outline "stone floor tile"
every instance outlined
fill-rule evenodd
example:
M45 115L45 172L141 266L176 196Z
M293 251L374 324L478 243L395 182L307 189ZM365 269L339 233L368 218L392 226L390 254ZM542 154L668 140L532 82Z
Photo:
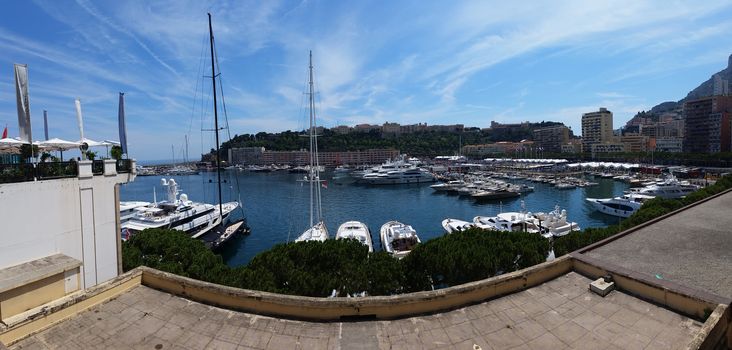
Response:
M507 322L495 315L490 315L471 321L471 324L478 334L486 334L491 333L506 327L506 326L514 323L511 321Z
M429 349L436 349L443 348L451 344L451 341L444 329L439 328L430 330L420 333L419 339L424 348Z
M565 349L569 347L558 338L551 333L547 332L531 341L526 344L530 349L543 349L541 350L549 349L554 350Z
M544 313L533 317L533 319L546 329L549 330L553 329L569 321L570 320L561 315L555 310L550 310Z
M530 317L536 316L544 313L550 310L551 308L545 304L535 300L531 302L524 304L518 307L522 310Z
M553 309L555 309L571 300L555 291L551 291L551 292L542 297L538 298L538 301L548 306Z
M524 344L524 342L516 333L513 329L509 328L502 328L502 329L492 333L481 336L488 344L491 348L496 349L506 349Z
M623 349L634 350L641 350L645 348L649 345L652 340L651 338L635 333L637 334L625 334L615 339L612 343L613 344Z
M320 349L326 349L328 342L328 338L314 338L302 336L298 338L298 344L297 349L309 350Z
M488 302L477 304L470 308L473 313L480 317L484 317L486 316L493 315L494 313L494 309L490 307Z
M629 331L628 329L624 327L613 321L607 320L594 327L593 331L597 336L608 342L612 344L619 337L625 336Z
M249 329L245 335L239 340L239 345L243 345L252 348L263 349L267 348L270 341L272 337L272 333L267 332L255 329Z
M587 310L585 307L571 300L567 299L567 302L559 306L554 308L554 311L558 312L562 316L566 318L571 319L581 314Z
M590 310L601 316L605 318L609 318L622 308L618 305L604 300L597 303L590 307Z
M567 322L553 329L551 332L553 334L563 342L566 344L571 344L586 334L590 332L586 329L580 326L574 322Z
M281 349L293 349L298 345L297 337L295 336L283 334L278 334L271 337L266 349L280 350Z
M519 336L525 341L527 342L536 338L544 334L547 330L537 322L531 319L528 319L516 324L512 326L513 329L516 333Z
M592 311L588 310L578 316L573 318L572 321L584 328L591 331L601 323L605 322L606 319L599 315L598 315Z
M471 322L466 322L459 324L448 327L444 329L448 336L450 340L450 342L454 344L470 338L472 338L478 335L476 331L470 323Z
M599 337L595 334L591 332L587 332L579 338L570 344L569 344L571 348L576 349L581 349L604 350L609 348L614 345Z
M184 346L189 349L204 349L214 338L193 332L190 332L185 334L178 343L179 344Z
M643 315L641 314L626 308L622 308L609 318L609 319L618 323L626 327L631 327L639 321Z
M206 347L206 349L217 350L235 350L238 348L238 344L235 344L231 343L218 339L213 339Z
M479 337L474 337L476 338L467 339L457 343L455 343L447 348L453 349L460 350L475 350L477 345L481 350L492 350L493 348L483 339Z
M517 307L513 307L497 313L500 316L498 317L503 316L509 320L513 323L520 322L528 318L528 315L524 311Z

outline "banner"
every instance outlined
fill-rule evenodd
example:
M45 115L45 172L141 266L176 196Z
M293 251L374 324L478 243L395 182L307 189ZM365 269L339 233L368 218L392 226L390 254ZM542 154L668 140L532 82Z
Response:
M47 140L49 139L48 132L48 128L47 111L45 110L43 111L44 119L44 128L45 140Z
M30 108L28 92L28 78L27 65L23 64L14 64L15 73L16 99L19 127L19 136L21 140L32 143L30 112Z
M126 128L125 116L124 103L124 93L120 92L119 95L118 125L119 131L119 138L120 146L122 150L122 154L127 154Z

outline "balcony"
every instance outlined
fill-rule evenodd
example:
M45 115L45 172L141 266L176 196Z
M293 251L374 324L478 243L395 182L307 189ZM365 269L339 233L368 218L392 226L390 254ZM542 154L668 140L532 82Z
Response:
M0 164L0 184L7 183L16 183L79 177L104 176L111 176L119 174L130 174L135 175L134 166L134 161L129 159L115 160L106 159L90 161L41 162L36 164L28 163Z

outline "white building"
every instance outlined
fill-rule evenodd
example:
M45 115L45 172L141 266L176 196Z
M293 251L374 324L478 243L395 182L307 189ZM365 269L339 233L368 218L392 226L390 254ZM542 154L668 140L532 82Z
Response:
M119 185L133 181L136 175L134 161L103 160L74 162L40 163L34 167L28 164L11 165L28 177L0 178L0 247L0 320L4 322L33 308L78 290L88 288L117 277L121 272L121 251L119 215Z

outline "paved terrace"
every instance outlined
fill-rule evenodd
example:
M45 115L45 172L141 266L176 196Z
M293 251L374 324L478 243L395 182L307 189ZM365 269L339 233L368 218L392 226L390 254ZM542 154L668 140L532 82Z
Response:
M137 287L108 302L104 303L13 345L10 349L37 349L58 348L81 349L94 348L127 349L410 349L436 348L481 349L562 349L566 348L619 349L663 349L684 348L701 328L701 323L615 290L604 299L587 291L590 280L572 271L563 276L527 290L494 300L439 314L388 321L336 322L325 323L284 320L212 307L142 286Z
M592 258L646 274L652 277L671 281L679 284L713 293L726 298L732 298L732 191L712 199L585 253Z

